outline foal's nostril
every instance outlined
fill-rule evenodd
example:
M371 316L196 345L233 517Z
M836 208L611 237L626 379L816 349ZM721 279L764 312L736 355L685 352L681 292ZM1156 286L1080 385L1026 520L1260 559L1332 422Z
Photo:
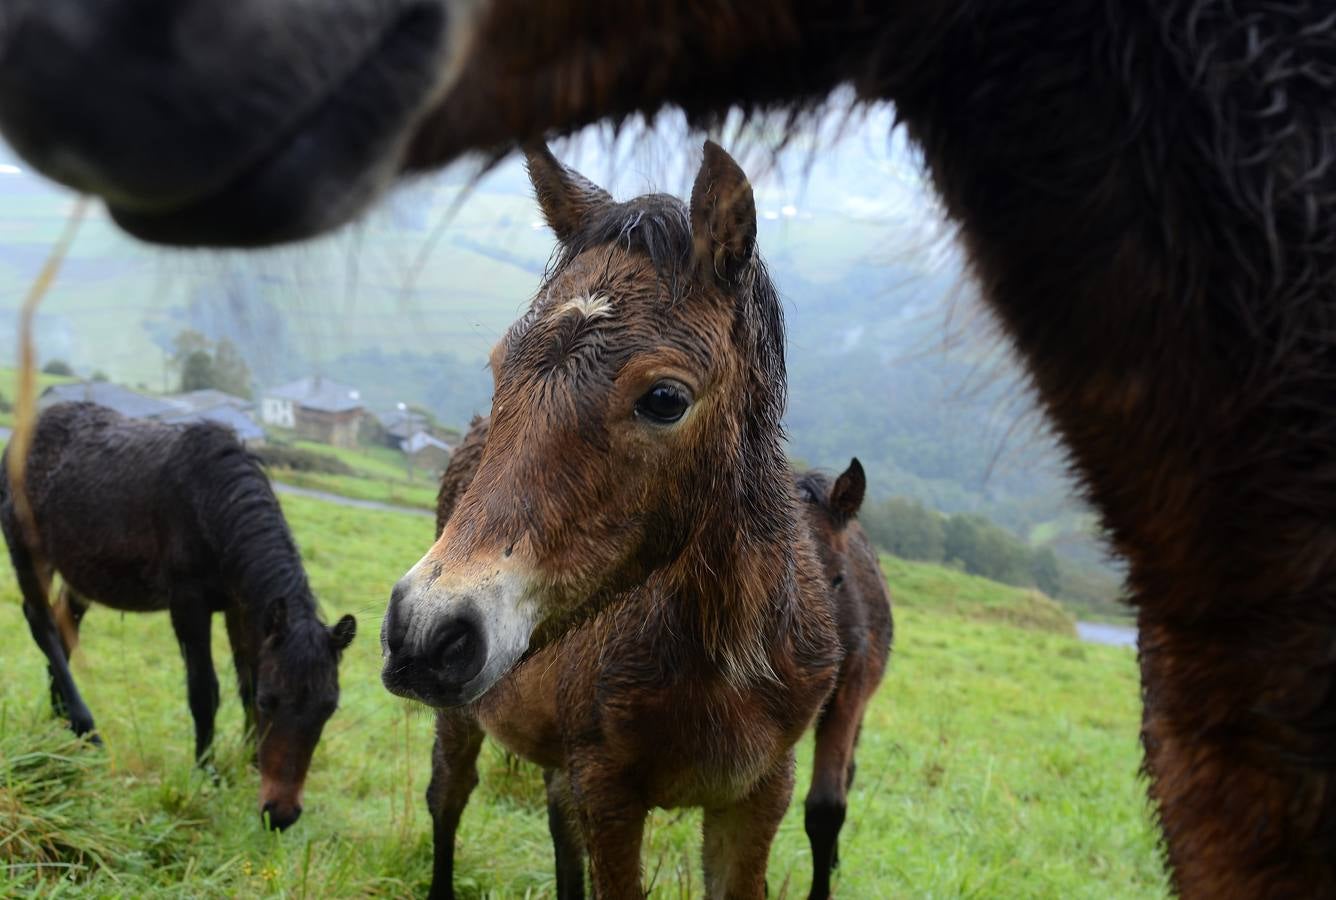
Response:
M404 581L400 581L394 587L386 615L384 626L386 644L389 651L393 654L397 654L402 650L407 631L408 618L403 612L401 606L408 592L408 588Z
M450 681L462 685L473 679L482 668L486 657L486 643L482 632L471 616L461 616L445 620L437 629L428 654L429 664Z

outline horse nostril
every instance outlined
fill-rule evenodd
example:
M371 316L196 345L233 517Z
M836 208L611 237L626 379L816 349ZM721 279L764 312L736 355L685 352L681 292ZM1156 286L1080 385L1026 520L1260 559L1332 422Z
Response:
M460 616L447 620L438 627L429 655L430 664L449 680L461 686L474 678L482 668L486 657L486 642L482 631L470 616Z
M280 811L278 805L271 801L264 804L262 811L262 820L271 830L283 831L295 823L301 817L302 809L301 805L294 805L286 811Z

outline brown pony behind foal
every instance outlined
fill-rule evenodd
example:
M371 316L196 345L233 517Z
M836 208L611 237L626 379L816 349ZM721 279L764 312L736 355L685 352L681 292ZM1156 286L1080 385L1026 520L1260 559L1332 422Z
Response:
M818 471L801 473L796 480L811 534L821 560L833 602L843 658L835 686L816 722L813 777L805 803L805 826L813 854L813 881L808 900L829 897L831 869L838 864L838 839L845 817L848 793L856 770L854 754L866 708L884 675L893 635L890 594L874 548L855 518L867 489L864 471L856 457L842 474L833 480Z
M793 789L793 747L830 693L840 654L829 597L780 442L784 389L782 309L755 249L755 208L745 175L722 149L708 143L689 209L674 198L654 194L619 204L541 150L529 153L531 175L544 213L562 250L527 314L511 328L492 356L496 384L490 430L476 469L433 549L396 586L384 625L386 687L438 707L471 702L470 714L445 714L433 782L437 839L448 847L470 788L482 731L546 770L562 896L580 894L581 850L588 851L594 891L601 898L642 897L640 849L645 818L652 807L704 807L704 881L710 897L763 898L769 849ZM437 871L439 891L449 890L449 861Z
M861 465L857 459L834 481L818 471L799 473L795 480L833 603L843 658L834 689L817 717L813 775L805 806L805 825L812 848L813 876L809 900L830 897L830 874L838 860L838 840L855 771L854 752L866 707L884 675L893 632L889 592L872 544L855 519L867 486ZM436 900L453 897L453 858L460 815L478 781L476 761L484 732L472 707L438 710L431 783L426 796L433 821L435 864L430 896ZM558 896L564 899L583 896L583 865L580 833L571 824L565 799L552 789L559 774L547 768L544 774L549 793L549 821L556 857ZM436 509L438 539L461 495L471 482L485 446L490 423L488 418L475 417L442 477ZM543 668L551 663L551 650L544 650L521 665Z

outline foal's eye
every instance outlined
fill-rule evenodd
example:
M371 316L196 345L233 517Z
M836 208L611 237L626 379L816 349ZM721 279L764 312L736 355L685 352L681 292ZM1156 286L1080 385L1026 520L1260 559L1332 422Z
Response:
M264 694L259 697L257 701L257 706L260 711L264 713L269 714L275 711L278 705L278 698L272 694Z
M831 585L836 588L843 584L845 579L843 573L835 576L832 580Z
M674 381L659 381L636 401L635 412L638 417L655 424L662 425L672 424L681 419L691 402L690 391L683 385Z

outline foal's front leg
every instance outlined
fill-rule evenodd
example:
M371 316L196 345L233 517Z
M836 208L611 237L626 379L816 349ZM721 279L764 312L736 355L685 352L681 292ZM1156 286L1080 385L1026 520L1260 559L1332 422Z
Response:
M219 689L211 655L211 613L205 605L194 598L174 598L171 613L172 622L186 667L189 704L194 722L196 739L195 752L196 763L202 765L212 745L216 712L219 704Z
M573 802L576 808L587 844L593 896L601 900L642 900L645 896L641 876L641 848L645 820L649 810L625 784L620 770L613 766L601 765L596 751L575 750L568 752L568 758L580 761L565 773Z
M748 795L734 804L705 810L703 829L703 856L706 896L711 900L764 900L767 892L766 875L769 853L775 834L788 806L793 790L793 757L791 749L785 759L762 778Z
M472 712L466 709L447 709L436 711L436 736L433 748L431 777L426 796L428 808L433 821L433 875L429 896L430 900L450 900L454 899L453 879L456 836L461 817L471 794L479 781L476 763L484 736L482 729Z

